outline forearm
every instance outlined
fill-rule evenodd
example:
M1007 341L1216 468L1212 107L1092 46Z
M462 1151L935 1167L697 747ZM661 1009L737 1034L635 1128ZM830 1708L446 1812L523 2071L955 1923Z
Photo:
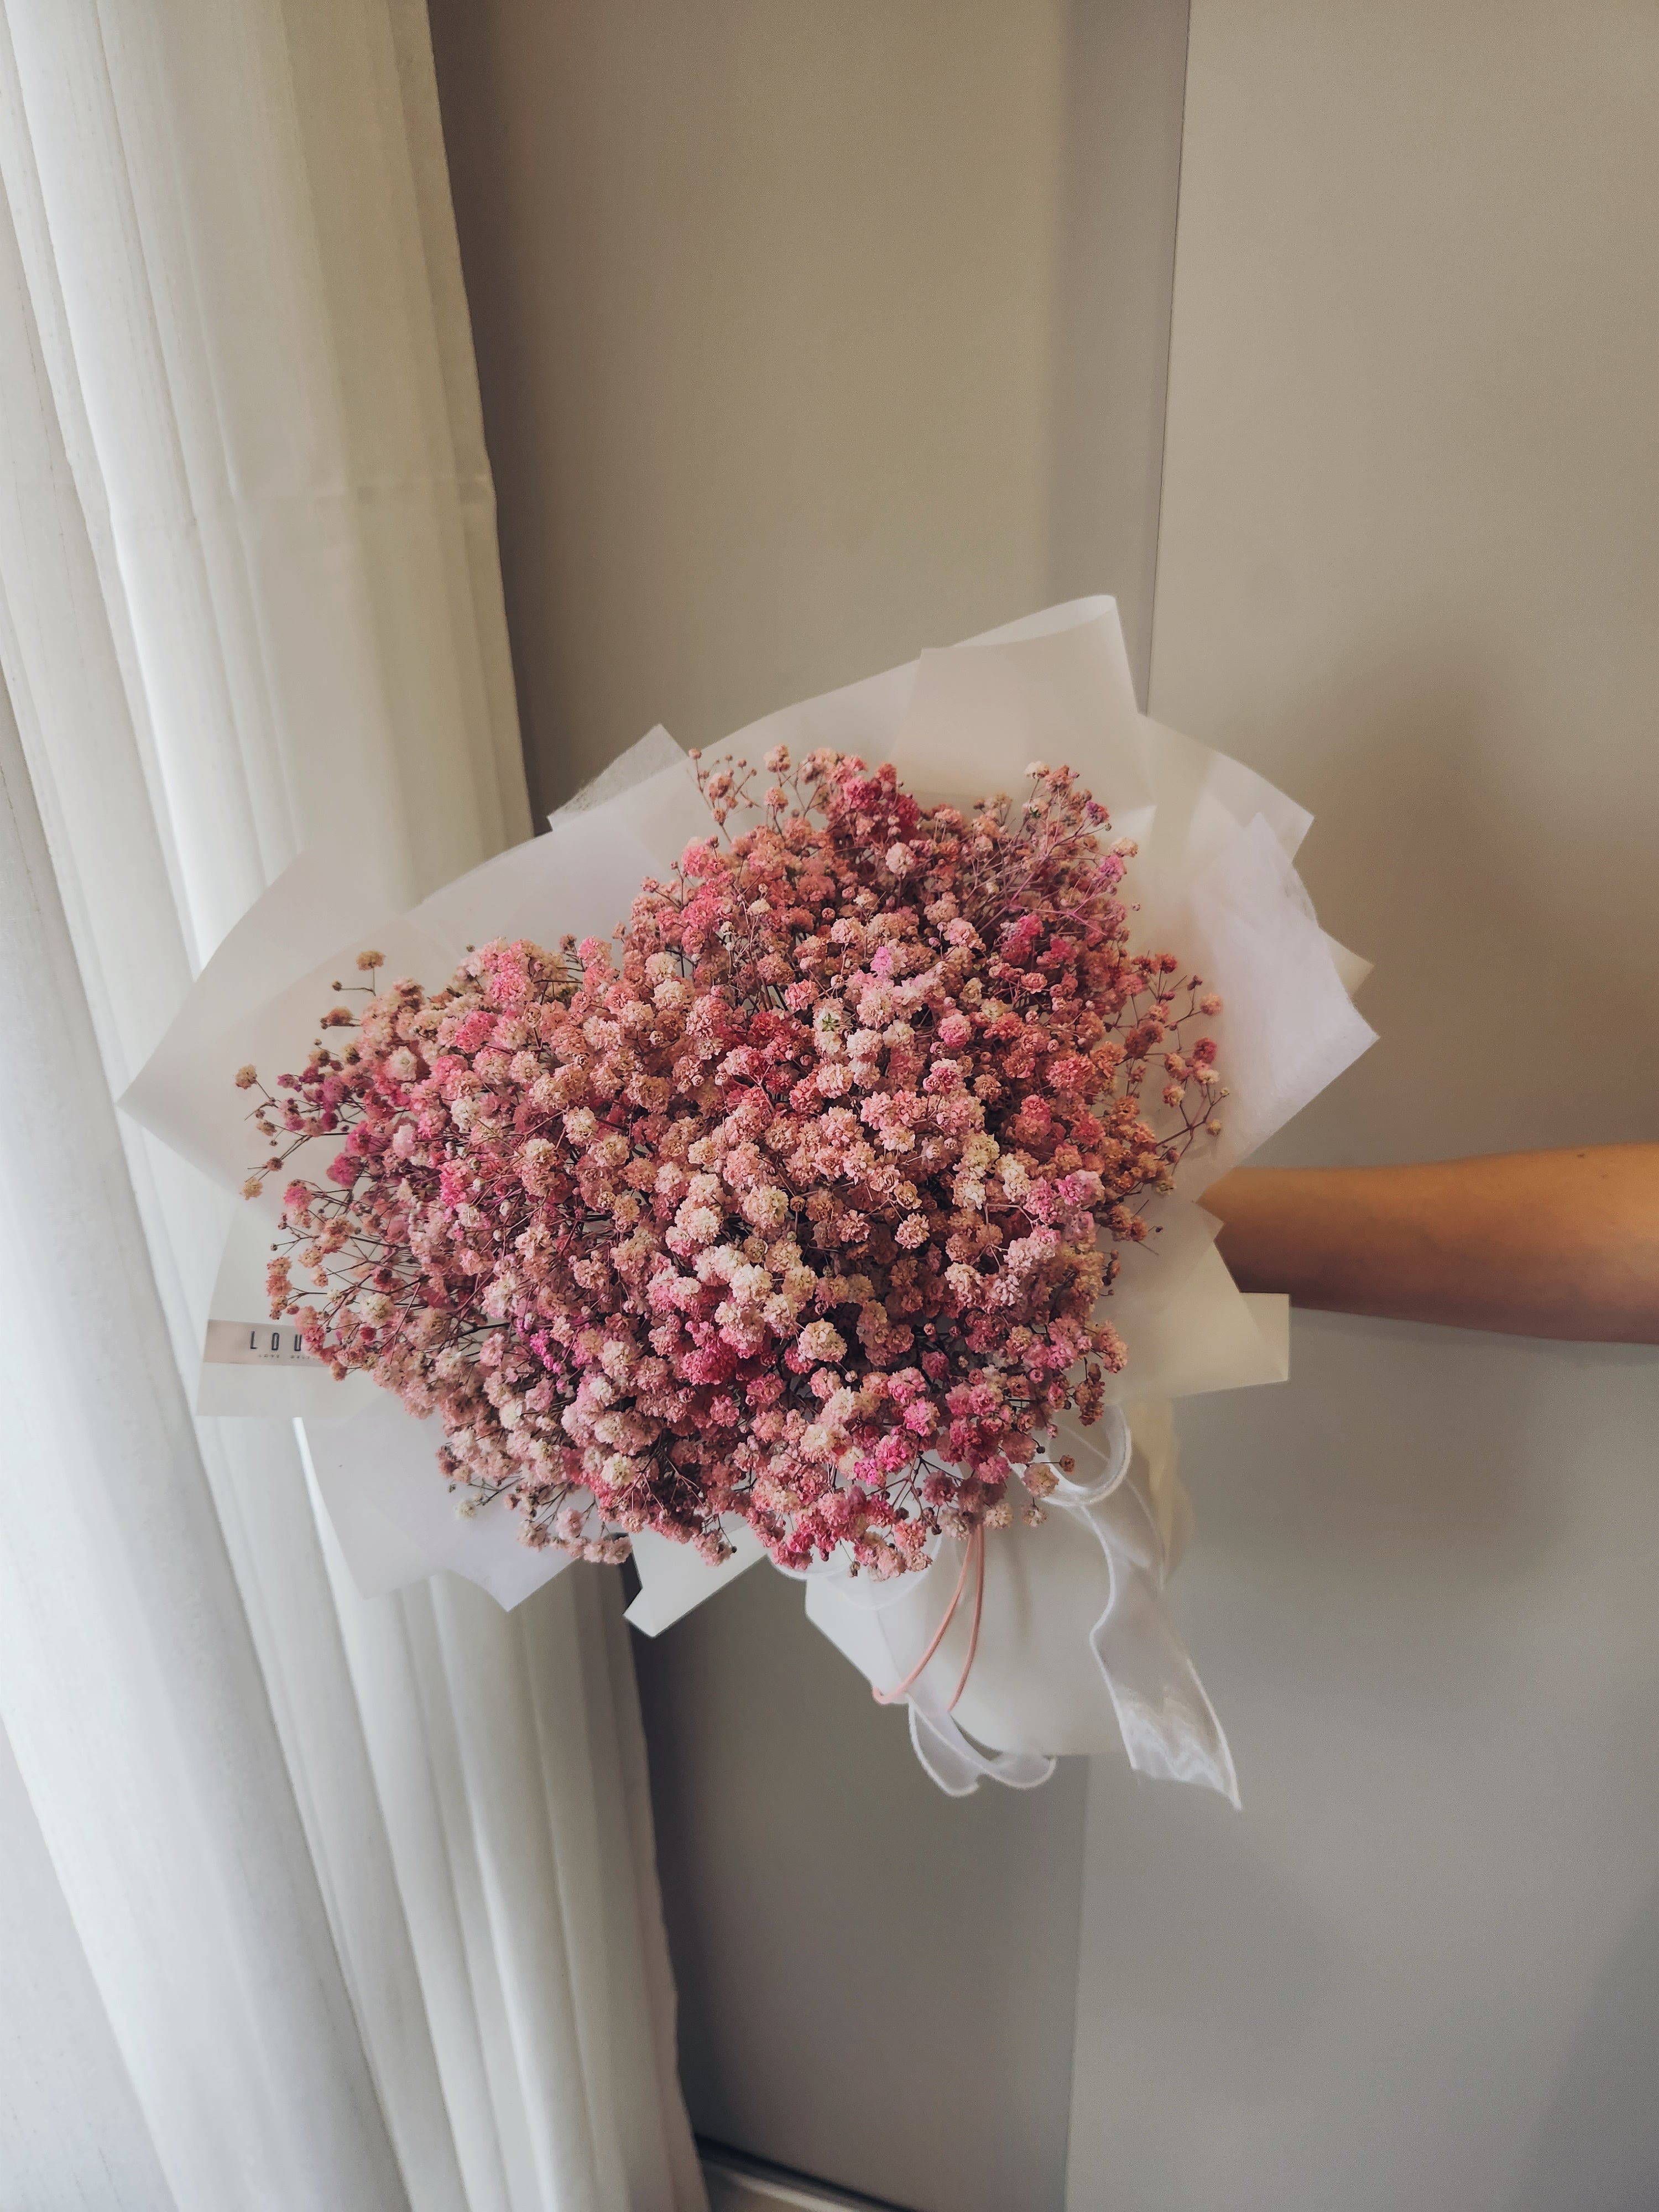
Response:
M1224 1222L1218 1249L1243 1289L1285 1291L1301 1306L1536 1336L1659 1344L1659 1144L1492 1156L1417 1166L1319 1170L1239 1170L1213 1186L1202 1202Z

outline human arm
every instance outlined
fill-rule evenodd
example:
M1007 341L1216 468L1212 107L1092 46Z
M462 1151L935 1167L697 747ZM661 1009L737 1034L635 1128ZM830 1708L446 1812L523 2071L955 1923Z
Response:
M1300 1306L1547 1338L1659 1344L1659 1143L1506 1154L1401 1167L1234 1170L1206 1192L1202 1204L1223 1221L1219 1250L1242 1289L1285 1291Z

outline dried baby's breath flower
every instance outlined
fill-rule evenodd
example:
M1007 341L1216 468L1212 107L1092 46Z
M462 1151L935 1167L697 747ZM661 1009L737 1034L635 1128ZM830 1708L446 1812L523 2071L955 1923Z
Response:
M283 1193L288 1243L269 1271L272 1306L337 1373L362 1368L446 1431L439 1463L463 1506L507 1493L531 1542L613 1560L646 1528L724 1554L723 1516L740 1516L786 1566L836 1552L881 1576L925 1565L933 1534L1008 1523L1014 1473L1041 1498L1040 1440L1062 1410L1096 1419L1124 1349L1097 1304L1118 1270L1114 1246L1146 1239L1145 1198L1166 1188L1220 1091L1213 1040L1186 1033L1220 1005L1169 952L1133 952L1121 887L1133 848L1105 847L1108 816L1066 769L1037 766L1021 804L922 809L887 768L823 751L796 765L781 746L764 757L772 785L757 799L744 763L696 766L715 831L688 847L670 881L646 883L615 942L486 944L434 994L404 980L324 1022L357 1029L341 1053L320 1045L255 1109L289 1149L322 1135L340 1142L325 1186L295 1180Z

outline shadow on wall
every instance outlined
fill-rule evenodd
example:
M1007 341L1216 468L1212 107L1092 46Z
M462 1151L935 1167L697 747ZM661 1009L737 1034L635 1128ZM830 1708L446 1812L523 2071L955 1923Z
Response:
M903 1712L877 1709L863 1680L805 1618L801 1590L763 1562L658 1639L635 1638L664 1893L679 1991L682 2080L699 2133L924 2212L1001 2212L1060 2203L1068 2103L1085 1762L1065 1760L1050 1784L1028 1794L988 1787L963 1802L945 1799L915 1762ZM994 2097L999 2120L994 2131L954 2118L939 2085L947 2075L963 2098ZM964 2127L976 2148L970 2172L951 2145Z
M1650 1689L1655 1356L1644 1347L1557 1345L1305 1314L1293 1326L1293 1389L1221 1395L1182 1408L1183 1466L1197 1504L1198 1537L1172 1589L1174 1608L1229 1729L1245 1794L1243 1820L1219 1826L1177 1793L1147 1793L1103 1763L1092 1782L1073 2185L1109 2172L1126 2203L1259 2208L1340 2203L1646 2212L1659 2160L1653 2081L1659 1909L1632 1838L1651 1832ZM1380 963L1360 1002L1382 1041L1267 1150L1279 1162L1361 1162L1650 1137L1659 1068L1659 971L1650 914L1651 777L1613 803L1607 765L1511 743L1526 667L1507 669L1473 623L1449 638L1425 605L1398 617L1408 649L1308 653L1315 674L1270 724L1246 709L1220 737L1316 813L1301 864L1326 926Z
M1659 2096L1655 2094L1656 2053L1659 2053L1659 1881L1614 1944L1583 2013L1555 2094L1538 2125L1528 2154L1526 2179L1512 2201L1513 2212L1652 2212L1655 2174L1659 2174Z
M1625 810L1595 795L1577 806L1570 773L1548 784L1517 764L1509 742L1516 677L1471 641L1440 643L1419 635L1407 654L1339 660L1257 747L1232 744L1316 815L1299 863L1325 926L1378 963L1360 1001L1381 1042L1261 1152L1259 1164L1348 1164L1651 1137L1651 1099L1659 1086L1659 968L1650 906L1649 802ZM1585 1081L1583 1064L1619 1056L1629 1082ZM1568 874L1556 862L1565 832L1576 865Z
M1183 1407L1182 1445L1194 1468L1225 1469L1235 1439L1245 1435L1273 1468L1271 1485L1238 1483L1206 1473L1199 1516L1202 1542L1247 1574L1253 1555L1301 1576L1341 1577L1360 1561L1383 1579L1415 1568L1431 1530L1435 1559L1444 1571L1474 1565L1508 1575L1545 1565L1571 1517L1551 1480L1524 1483L1558 1379L1593 1386L1596 1377L1641 1371L1650 1357L1641 1347L1526 1346L1504 1336L1462 1336L1423 1326L1298 1312L1294 1322L1293 1359L1319 1370L1320 1389L1218 1395Z
M1654 1362L1644 1348L1539 1346L1324 1316L1299 1316L1293 1334L1297 1389L1219 1395L1182 1409L1183 1468L1197 1504L1198 1537L1171 1589L1174 1612L1228 1728L1244 1793L1241 1816L1096 1763L1091 1789L1072 2202L1093 2212L1079 2178L1110 2173L1125 2205L1413 2207L1413 2212L1507 2205L1492 2185L1525 2169L1520 2148L1544 2110L1518 2211L1652 2204L1621 2178L1653 2177L1654 2124L1598 2146L1596 2110L1625 2112L1634 2081L1652 2078L1656 1907L1634 1838L1651 1831L1654 1791L1646 1669L1604 1655L1652 1649L1651 1563L1659 1522L1650 1461L1617 1443L1652 1431ZM1598 1571L1591 1614L1584 1613L1586 1558L1615 1562ZM1588 1461L1584 1439L1599 1429L1609 1441Z
M499 515L507 608L532 787L544 811L659 720L685 744L708 744L763 714L1042 605L1048 578L1048 447L1062 10L996 0L431 0L432 29Z

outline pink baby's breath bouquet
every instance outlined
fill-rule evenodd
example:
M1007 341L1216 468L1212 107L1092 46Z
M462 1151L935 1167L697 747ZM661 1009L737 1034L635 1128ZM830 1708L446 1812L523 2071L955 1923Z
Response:
M1054 1482L1038 1456L1062 1412L1094 1423L1125 1352L1102 1299L1118 1270L1114 1247L1146 1237L1146 1199L1165 1191L1218 1099L1214 1040L1191 1029L1221 1006L1169 951L1132 951L1121 885L1134 845L1107 849L1108 817L1066 767L1034 769L1024 803L923 809L887 767L817 750L799 769L779 745L756 825L689 845L672 878L645 883L616 942L486 944L441 992L396 980L325 1042L255 1112L276 1173L286 1146L327 1134L344 1139L324 1183L288 1182L270 1308L340 1373L365 1367L416 1414L441 1419L446 1476L483 1500L507 1494L528 1542L614 1561L643 1529L729 1558L723 1518L737 1514L784 1567L834 1559L883 1578L927 1563L930 1539L1008 1522L1015 1475L1040 1497ZM716 825L747 812L751 777L743 761L698 775Z
M313 1466L366 1588L423 1565L455 1565L510 1601L573 1559L637 1562L639 1625L655 1631L763 1553L806 1582L809 1614L910 1718L919 1754L945 1788L1042 1780L1056 1753L1122 1740L1138 1765L1235 1790L1225 1741L1156 1595L1185 1534L1166 1395L1283 1373L1282 1312L1238 1297L1213 1254L1201 1188L1365 1041L1285 853L1295 811L1247 772L1145 721L1133 708L1111 603L1085 602L762 724L711 766L655 738L542 838L412 909L327 981L319 963L235 1009L245 942L137 1091L133 1109L222 1176L231 1133L222 1110L206 1133L197 1095L209 1052L238 1042L245 1191L259 1209L268 1320L216 1313L207 1352L264 1411L302 1389ZM383 1407L330 1420L317 1391L379 1383ZM246 1298L253 1240L241 1237L215 1305Z

